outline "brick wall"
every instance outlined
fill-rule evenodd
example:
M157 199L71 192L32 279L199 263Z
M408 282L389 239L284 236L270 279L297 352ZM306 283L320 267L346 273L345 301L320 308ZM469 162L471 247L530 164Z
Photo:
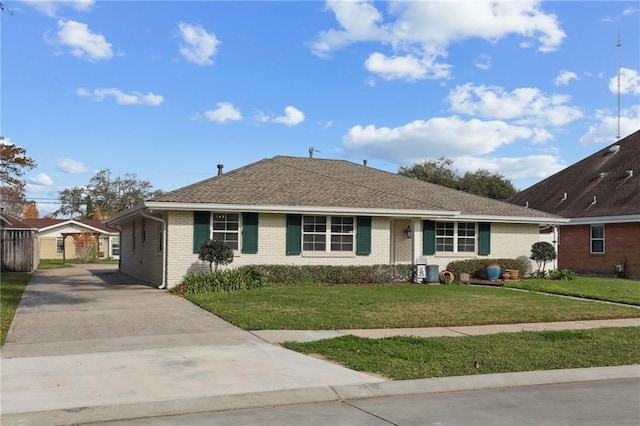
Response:
M626 271L628 276L634 278L640 278L640 223L605 224L605 254L590 254L590 225L565 225L560 228L560 234L558 252L558 267L562 269L570 269L580 274L590 274L614 276L616 264L626 260Z

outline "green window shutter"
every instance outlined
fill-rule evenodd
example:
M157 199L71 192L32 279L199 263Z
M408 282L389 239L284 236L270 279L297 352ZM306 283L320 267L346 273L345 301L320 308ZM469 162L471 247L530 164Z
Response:
M256 254L258 251L258 213L250 213L247 212L243 213L242 234L242 253L247 254Z
M361 216L357 218L356 250L356 255L367 255L371 254L371 217L367 216Z
M194 211L193 232L193 253L199 253L201 247L204 243L210 239L210 212L206 211Z
M302 215L292 214L288 214L287 217L286 242L286 255L300 255L302 251Z
M426 220L423 223L423 255L435 255L436 251L436 221Z
M491 250L491 223L479 223L478 248L478 255L489 255Z

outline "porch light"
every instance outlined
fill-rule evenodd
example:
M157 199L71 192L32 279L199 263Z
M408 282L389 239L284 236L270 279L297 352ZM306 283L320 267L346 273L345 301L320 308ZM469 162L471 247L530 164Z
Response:
M407 239L411 239L412 237L412 230L410 224L404 231L404 233Z

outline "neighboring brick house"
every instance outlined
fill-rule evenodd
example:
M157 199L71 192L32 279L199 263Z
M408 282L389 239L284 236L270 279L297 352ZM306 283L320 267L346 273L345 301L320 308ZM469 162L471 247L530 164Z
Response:
M119 255L119 230L108 226L98 220L92 219L58 219L41 218L37 219L23 219L23 222L38 230L35 235L39 243L39 259L72 259L77 257L76 249L77 245L75 240L80 236L87 235L97 240L98 258L110 258L117 259Z
M562 224L558 230L558 267L570 269L580 274L589 274L614 276L618 272L632 278L640 279L640 129L634 133L584 159L512 197L509 201L515 204L553 213L570 219L568 223Z
M482 197L346 161L278 156L257 162L223 174L221 165L217 176L165 194L121 212L105 222L121 228L120 271L163 287L178 285L186 272L203 270L209 265L198 261L198 253L201 244L211 238L222 239L232 245L236 252L232 266L252 264L320 264L345 265L412 264L418 256L426 255L429 264L437 264L442 270L450 261L467 258L496 258L529 256L531 245L539 240L539 226L565 221L557 216Z

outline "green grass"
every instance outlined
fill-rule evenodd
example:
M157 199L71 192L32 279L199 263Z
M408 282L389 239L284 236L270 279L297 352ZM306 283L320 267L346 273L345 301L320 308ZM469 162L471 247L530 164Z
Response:
M640 305L640 281L585 277L578 277L576 280L570 281L530 279L509 283L508 286L521 289L587 298L637 305Z
M587 300L575 300L493 287L403 285L399 286L360 286L265 288L257 290L229 293L202 294L185 296L194 303L236 325L246 329L338 329L428 327L584 320L640 317L640 309L599 303Z
M32 276L32 274L26 273L2 273L0 283L1 323L2 321L0 340L0 344L4 344L16 310L20 302L23 292Z
M468 337L445 337L431 338L393 337L381 339L370 339L348 336L306 343L286 342L284 347L307 354L317 354L355 370L378 374L391 379L412 379L497 373L639 364L640 360L640 327L625 327L570 331L556 331L509 333Z
M55 269L66 268L70 267L74 264L78 264L83 263L76 259L66 259L64 263L63 263L62 259L41 259L38 265L38 270ZM106 264L118 264L118 259L100 259L91 263Z

